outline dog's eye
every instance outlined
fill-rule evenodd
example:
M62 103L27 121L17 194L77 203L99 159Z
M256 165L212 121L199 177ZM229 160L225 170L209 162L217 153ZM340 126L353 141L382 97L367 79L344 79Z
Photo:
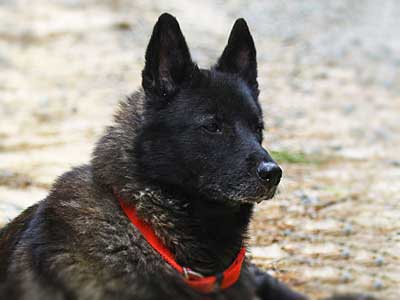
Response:
M204 130L205 129L207 132L214 133L221 133L222 131L222 130L219 124L215 122L211 122L207 124L202 126Z

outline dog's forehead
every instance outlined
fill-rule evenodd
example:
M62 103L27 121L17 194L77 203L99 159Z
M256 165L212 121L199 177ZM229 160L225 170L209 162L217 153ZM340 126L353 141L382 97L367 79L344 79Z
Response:
M248 113L256 115L260 113L255 99L253 97L247 85L241 80L237 78L226 78L222 77L214 82L211 86L212 95L219 102L220 109L235 112L239 112Z
M241 116L247 119L257 119L261 117L261 111L248 86L239 78L226 74L217 73L210 75L206 83L188 92L186 96L191 99L187 103L188 106L196 112L201 112L222 115L226 118L237 118Z

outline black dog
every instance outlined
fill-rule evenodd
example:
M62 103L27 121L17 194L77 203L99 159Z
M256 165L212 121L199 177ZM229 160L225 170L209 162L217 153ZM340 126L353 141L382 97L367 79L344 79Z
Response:
M199 69L193 61L176 19L164 13L155 25L147 50L145 67L142 74L142 89L121 103L115 121L98 143L90 164L76 168L60 177L45 200L29 208L1 231L0 250L0 299L11 299L251 299L286 300L305 299L258 269L243 257L245 250L247 231L255 203L272 198L281 179L282 171L262 146L263 119L258 97L256 50L246 22L242 19L236 20L227 45L216 65L209 70Z

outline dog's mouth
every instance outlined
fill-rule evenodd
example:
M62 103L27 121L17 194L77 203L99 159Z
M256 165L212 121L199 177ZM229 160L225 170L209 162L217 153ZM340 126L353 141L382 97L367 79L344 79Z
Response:
M233 189L228 192L224 192L217 184L211 189L204 191L202 191L205 199L213 201L222 202L229 206L233 206L243 204L258 204L264 201L269 200L273 198L277 190L277 186L266 186L260 185L256 187L253 184L253 188L249 188L252 186L246 186L246 188Z
M264 189L255 196L248 196L238 197L233 200L236 202L238 202L244 204L258 204L264 201L269 200L273 198L276 192L277 188L277 186L275 186L273 187L268 189Z

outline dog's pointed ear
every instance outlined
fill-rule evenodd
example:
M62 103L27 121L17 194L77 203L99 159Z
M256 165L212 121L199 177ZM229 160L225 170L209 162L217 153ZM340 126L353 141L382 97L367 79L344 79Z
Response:
M222 72L238 74L241 78L247 82L255 94L258 95L257 68L256 50L255 45L247 24L243 18L236 20L231 31L227 45L224 50L215 67L215 69Z
M153 31L145 56L145 66L142 72L142 85L145 91L165 97L175 94L179 88L185 81L189 79L196 65L192 61L190 53L184 37L177 21L171 14L163 13L159 18L154 27Z

